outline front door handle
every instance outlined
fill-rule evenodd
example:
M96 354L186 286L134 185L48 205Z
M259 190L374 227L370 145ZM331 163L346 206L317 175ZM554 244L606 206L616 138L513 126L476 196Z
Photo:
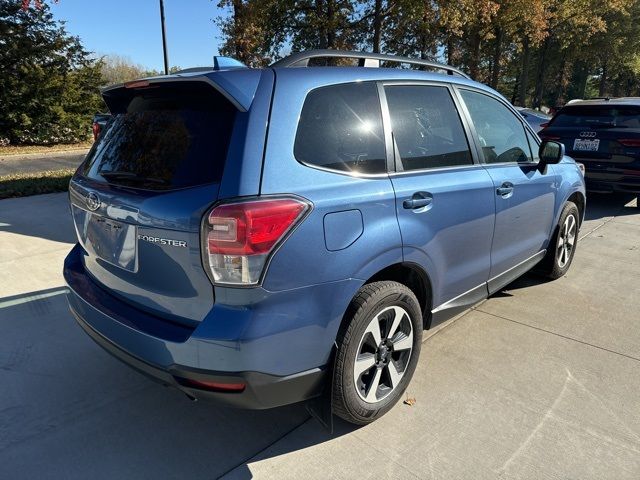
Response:
M408 209L417 209L425 207L431 204L433 199L432 195L427 192L417 192L412 195L412 197L403 201L403 208Z
M505 196L509 195L513 192L514 188L514 185L510 182L505 182L499 187L498 187L496 191L498 195L505 197Z

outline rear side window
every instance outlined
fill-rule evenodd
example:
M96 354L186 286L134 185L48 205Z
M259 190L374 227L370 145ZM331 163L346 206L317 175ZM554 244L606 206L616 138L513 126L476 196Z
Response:
M443 167L472 165L472 158L466 136L458 112L447 88L435 86L387 86L385 90L390 113L393 135L400 157L395 168L406 171Z
M631 128L640 129L640 107L626 106L609 106L605 105L597 106L571 106L563 108L551 122L554 127L605 127Z
M88 154L83 173L86 177L107 183L143 189L164 190L181 188L216 182L221 178L234 121L236 109L223 96L206 84L191 83L171 86L155 86L129 93L122 111L115 114Z
M319 88L310 92L305 99L295 139L294 154L297 160L305 164L339 171L370 174L386 172L386 157L379 100L375 83L352 83Z

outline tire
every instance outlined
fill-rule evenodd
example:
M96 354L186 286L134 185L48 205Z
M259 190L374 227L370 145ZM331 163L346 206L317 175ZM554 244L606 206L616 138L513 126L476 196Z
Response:
M333 413L350 423L361 425L371 423L391 409L402 396L414 373L420 352L423 324L420 305L413 292L402 284L390 281L380 281L363 286L350 304L337 337L337 349L334 368L332 402Z
M563 208L553 236L549 244L546 256L541 263L541 273L551 279L557 279L565 275L569 269L573 259L577 245L579 229L579 211L576 205L572 202L568 201Z

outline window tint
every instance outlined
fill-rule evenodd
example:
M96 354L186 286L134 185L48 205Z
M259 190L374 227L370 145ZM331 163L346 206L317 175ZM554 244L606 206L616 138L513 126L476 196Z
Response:
M123 112L115 114L87 156L83 174L88 177L99 181L137 188L162 190L192 186L220 181L225 161L236 110L226 99L207 85L197 86L193 85L156 88L133 95Z
M342 171L361 173L382 173L386 171L386 157L379 100L375 83L352 83L320 88L309 93L304 103L294 145L294 154L297 160L306 164Z
M400 157L396 169L405 171L431 168L466 165L472 164L472 159L465 133L454 103L447 88L432 86L387 86L385 90L391 118L391 126Z
M563 108L552 121L553 127L587 127L591 126L600 127L606 127L631 128L640 129L640 107L628 106L600 106L571 106Z
M459 90L466 105L479 138L486 163L521 162L533 161L524 127L516 115L512 111L499 101L487 95L463 89Z

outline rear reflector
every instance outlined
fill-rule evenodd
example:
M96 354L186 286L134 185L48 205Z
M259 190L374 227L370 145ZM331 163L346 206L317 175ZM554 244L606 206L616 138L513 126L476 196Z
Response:
M179 384L187 387L205 390L227 393L239 393L245 390L247 384L243 383L229 383L217 382L206 380L198 380L181 377L174 377Z
M94 139L94 141L97 140L101 130L101 127L99 123L95 122L94 122L92 126L92 130Z
M308 203L294 198L275 198L271 199L225 204L214 207L207 215L203 227L203 247L210 276L215 284L254 285L259 282L269 256L280 242L304 216L310 207Z
M618 142L623 145L629 147L640 147L640 138L634 138L632 139L619 139Z

